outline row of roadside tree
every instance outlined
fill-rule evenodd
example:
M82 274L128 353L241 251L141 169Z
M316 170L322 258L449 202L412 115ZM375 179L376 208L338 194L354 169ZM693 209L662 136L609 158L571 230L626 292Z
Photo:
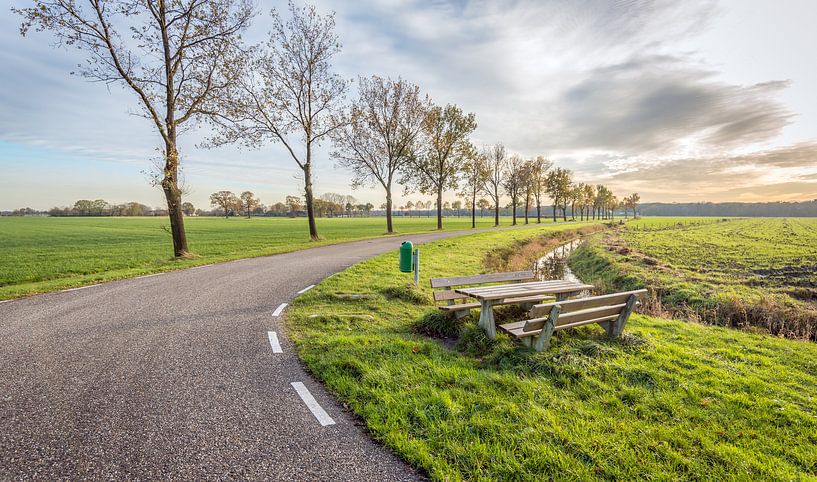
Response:
M380 185L384 190L387 231L392 232L393 190L399 183L405 191L435 196L438 230L443 228L444 193L464 191L474 217L479 192L490 197L498 224L502 196L510 197L514 221L518 206L535 206L540 221L543 195L551 197L553 219L566 217L567 206L580 206L581 217L608 218L619 202L606 187L575 184L568 169L556 168L542 156L529 159L507 153L501 144L478 149L470 138L477 127L476 116L451 103L434 103L419 87L401 78L358 77L356 99L346 102L351 82L336 73L332 62L341 49L333 14L321 15L313 6L289 4L287 19L272 9L269 21L269 38L263 44L249 45L242 38L258 11L252 0L181 0L177 2L133 2L126 0L81 3L56 0L33 0L33 7L12 9L23 18L22 35L32 30L48 30L56 36L58 45L77 47L87 55L87 62L77 73L106 85L117 83L134 93L142 112L162 138L162 158L152 179L165 195L175 257L189 255L179 174L181 159L178 137L202 121L212 127L204 147L235 144L257 149L270 142L281 145L301 171L304 204L311 239L320 237L315 220L322 206L312 182L318 144L332 142L332 155L339 165L354 172L353 186ZM241 205L251 214L252 198Z

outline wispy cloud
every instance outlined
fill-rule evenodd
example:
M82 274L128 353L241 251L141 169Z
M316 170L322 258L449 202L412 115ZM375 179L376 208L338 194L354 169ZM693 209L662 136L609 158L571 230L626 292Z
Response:
M665 199L694 201L739 199L750 200L768 199L791 200L817 199L817 143L803 143L797 145L738 155L727 155L698 158L677 158L660 161L644 160L631 162L604 180L621 189L629 189L643 192L654 198L664 195Z

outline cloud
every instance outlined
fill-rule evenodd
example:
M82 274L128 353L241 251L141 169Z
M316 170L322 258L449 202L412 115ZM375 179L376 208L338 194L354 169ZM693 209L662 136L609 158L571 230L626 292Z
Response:
M633 160L621 163L619 171L605 178L604 182L622 191L632 190L640 192L645 200L671 200L675 201L702 200L722 201L740 199L803 200L814 199L817 194L817 143L800 143L800 144L739 155L729 155L701 158L681 158L658 161L652 160Z
M790 121L792 114L772 96L786 87L787 82L769 82L743 87L716 81L714 72L692 67L681 58L666 56L639 57L623 63L592 70L578 83L566 91L557 103L557 116L560 120L558 144L563 149L600 149L620 152L626 155L676 153L690 145L696 149L723 150L743 145L759 143L774 138Z
M817 199L817 182L786 182L731 189L726 193L730 199L734 199L739 201L752 202L775 200L776 201L795 201L812 200Z
M438 103L455 103L476 114L479 125L473 139L477 144L503 142L510 150L525 155L548 155L577 173L578 180L609 179L622 191L639 190L654 196L720 195L750 182L772 185L795 179L807 183L813 174L798 167L811 158L802 145L770 150L788 124L798 120L778 98L790 94L789 81L750 75L726 76L720 63L711 64L694 39L718 26L729 5L720 6L713 0L681 2L670 0L507 1L477 0L436 1L408 0L323 0L316 5L322 12L337 11L337 28L343 47L335 66L346 79L373 74L402 77L416 83ZM7 68L0 71L0 140L66 153L66 169L87 170L80 157L127 165L133 173L133 199L150 189L139 171L148 168L160 142L150 123L128 113L139 110L132 93L114 86L110 90L67 75L83 58L75 50L51 50L47 34L31 34L23 40L17 33L18 19L8 14L0 20L1 59ZM204 151L194 146L206 133L206 127L181 139L183 162L199 204L206 203L207 190L257 184L265 201L299 190L298 171L281 148L271 145L255 152L228 147ZM334 168L328 145L322 145L316 161L318 191L349 191L349 173ZM269 18L261 16L246 37L252 41L264 40ZM379 205L382 192L365 189L354 194ZM0 191L0 205L19 205ZM23 160L0 156L0 167ZM270 6L263 1L258 9L265 13ZM751 159L737 160L747 150ZM764 161L756 153L766 152Z

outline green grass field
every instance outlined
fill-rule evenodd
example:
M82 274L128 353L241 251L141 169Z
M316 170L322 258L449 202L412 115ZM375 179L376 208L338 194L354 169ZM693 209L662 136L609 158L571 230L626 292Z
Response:
M776 334L817 340L817 219L782 219L776 218L754 219L665 219L655 218L631 223L613 233L609 232L574 256L571 266L590 282L610 284L609 288L647 287L655 291L664 307L705 322L760 327Z
M490 254L526 239L576 227L567 225L481 234L431 243L423 247L423 282L420 290L409 287L410 275L397 273L395 252L362 262L327 280L293 302L286 318L289 333L309 369L362 418L373 436L436 480L587 480L592 479L689 480L797 480L817 478L817 345L723 328L638 315L633 316L622 340L608 340L597 326L559 332L551 349L542 353L521 349L501 334L495 342L487 341L471 316L458 325L443 320L433 304L427 277L483 273ZM337 298L337 293L360 293L368 296L360 299ZM454 335L446 340L423 335L418 332Z
M319 232L323 239L318 242L309 242L306 220L302 218L233 218L229 219L209 217L189 218L185 220L190 248L198 257L192 260L172 261L172 246L167 218L144 217L54 218L22 217L0 217L0 299L4 299L146 274L234 259L280 253L326 244L378 236L385 232L385 218L318 219ZM435 217L407 218L395 218L395 229L402 234L435 230ZM470 229L470 218L445 217L445 230ZM479 228L492 227L493 217L477 218ZM511 220L502 218L501 225L509 225Z

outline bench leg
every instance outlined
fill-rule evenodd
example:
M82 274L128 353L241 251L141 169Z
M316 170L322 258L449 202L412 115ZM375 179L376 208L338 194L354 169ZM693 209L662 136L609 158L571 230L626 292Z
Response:
M490 339L496 339L496 330L493 309L493 302L488 300L483 300L481 303L481 310L480 314L479 325L486 333Z
M454 315L455 319L460 319L470 315L470 310L458 310L460 311L454 311L453 313L453 317Z
M631 295L618 318L611 324L608 334L613 337L619 337L621 334L628 319L635 307L638 300L635 295Z
M548 320L545 322L541 332L536 338L534 348L538 353L548 349L550 345L550 341L555 330L556 325L561 309L561 307L557 305L552 308Z
M544 325L541 333L537 337L533 348L538 352L541 352L548 349L550 346L550 341L552 337L555 327L553 321L549 319Z

